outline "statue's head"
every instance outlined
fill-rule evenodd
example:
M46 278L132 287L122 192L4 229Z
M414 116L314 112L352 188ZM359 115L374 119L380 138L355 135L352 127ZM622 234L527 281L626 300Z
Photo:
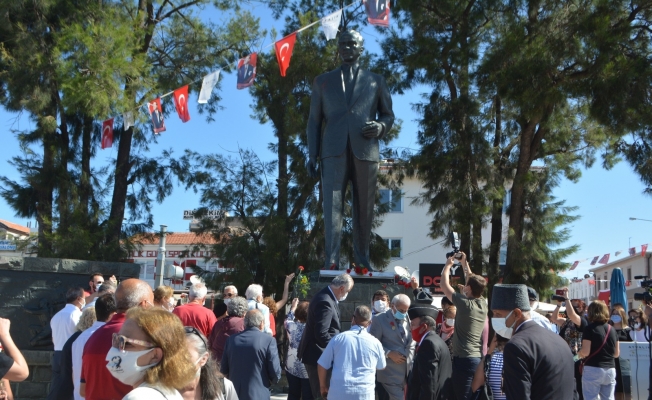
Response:
M349 64L356 62L364 49L364 40L361 34L354 30L350 29L341 33L338 42L338 48L340 56L344 63Z

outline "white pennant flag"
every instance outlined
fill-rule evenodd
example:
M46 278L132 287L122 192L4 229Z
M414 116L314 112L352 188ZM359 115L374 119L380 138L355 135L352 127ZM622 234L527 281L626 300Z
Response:
M123 114L123 120L124 128L122 129L126 130L135 125L135 119L133 111L128 111Z
M198 103L207 103L211 96L212 91L219 79L220 70L218 70L206 76L203 79L202 85L198 100Z
M327 40L335 39L336 37L341 20L342 14L342 9L341 9L329 15L322 18L321 21L323 30Z

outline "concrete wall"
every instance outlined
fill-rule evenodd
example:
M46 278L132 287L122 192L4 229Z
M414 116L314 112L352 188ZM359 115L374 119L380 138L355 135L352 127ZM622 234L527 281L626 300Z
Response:
M29 366L29 376L25 381L18 383L11 382L11 387L15 400L32 399L45 399L49 391L51 376L51 358L54 351L42 351L26 350L22 352Z

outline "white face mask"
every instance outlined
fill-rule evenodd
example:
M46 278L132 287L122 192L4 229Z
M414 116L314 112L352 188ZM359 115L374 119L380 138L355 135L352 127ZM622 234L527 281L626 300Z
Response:
M84 308L86 304L86 302L84 298L83 297L80 303L80 308Z
M641 329L641 324L640 322L636 322L634 325L634 329Z
M455 326L454 325L455 319L447 319L445 320L447 325L451 327Z
M374 300L373 306L374 310L378 313L382 313L386 311L387 311L388 307L387 303L384 301L380 300L376 300L375 302Z
M137 363L138 358L143 355L155 349L149 349L141 351L121 351L117 348L111 347L105 359L109 363L105 366L110 372L113 377L126 385L132 386L144 377L146 370L158 364L156 363L144 366L138 366Z
M228 305L231 301L233 299L229 298L226 298L223 300L224 304L228 306Z
M492 318L492 325L496 333L503 337L507 339L511 338L513 330L513 327L516 322L515 320L511 327L506 327L506 321L511 315L514 312L512 311L504 318Z

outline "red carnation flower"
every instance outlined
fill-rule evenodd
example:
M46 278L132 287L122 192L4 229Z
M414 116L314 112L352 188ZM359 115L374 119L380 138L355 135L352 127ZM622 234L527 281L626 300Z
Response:
M304 267L303 266L299 266L299 270L302 271L304 271Z
M330 266L330 270L335 270L336 268L336 264L334 263Z
M369 272L367 268L363 268L365 269L362 269L362 273L365 275Z
M347 269L346 271L349 275L351 273L351 269Z
M397 273L394 277L395 280L399 280L400 278L400 277Z
M355 267L355 271L357 274L361 274L361 268L359 267Z
M373 276L371 272L370 271L368 275L371 276L369 277Z

